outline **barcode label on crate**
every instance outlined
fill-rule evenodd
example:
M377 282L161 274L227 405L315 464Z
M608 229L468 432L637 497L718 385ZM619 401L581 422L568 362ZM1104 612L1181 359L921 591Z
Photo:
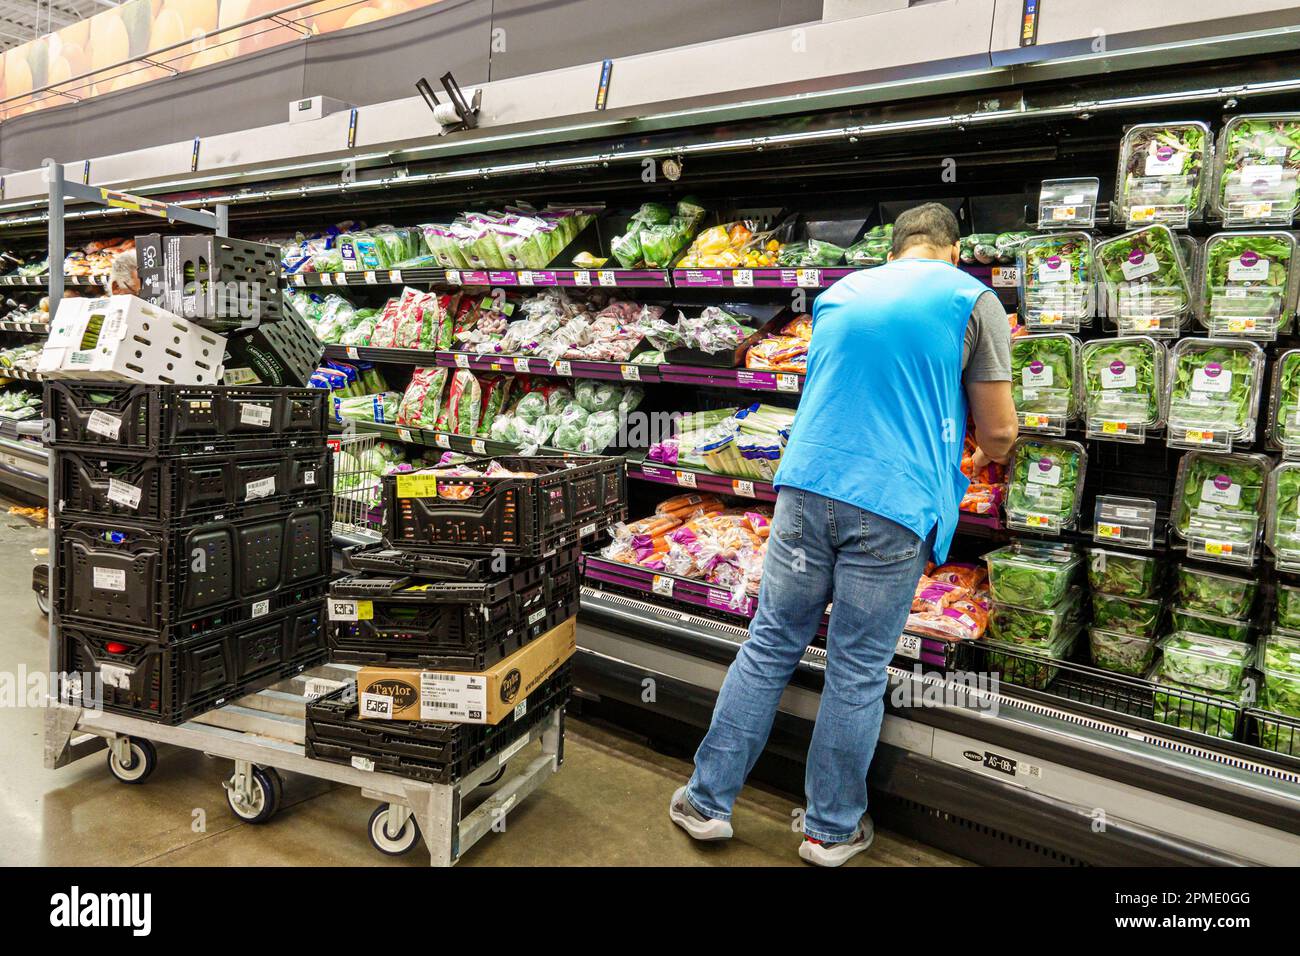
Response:
M98 566L93 568L92 575L92 582L95 589L123 592L126 590L126 572L122 569L107 568Z
M507 761L526 746L529 742L529 735L525 734L500 752L498 760L498 766L504 765Z
M274 495L276 491L276 484L274 476L248 482L245 489L245 496L246 500L250 501Z
M359 696L359 715L364 718L392 720L393 716L393 706L394 698L390 695L363 692Z
M513 714L513 719L517 721L523 718L527 712L527 700L525 697L515 708Z
M272 419L272 411L269 406L258 404L240 403L240 420L242 424L254 425L260 427L270 427Z
M580 527L578 535L580 538L595 534L598 529L597 524L593 522Z
M303 472L303 484L309 486L314 486L316 483L316 472L313 470L308 470Z
M543 608L529 615L527 622L529 626L530 626L542 620L544 620L547 614L547 609Z
M100 668L100 675L103 685L124 690L129 690L131 686L131 679L134 673L134 668L108 663L101 663Z
M270 610L270 599L263 599L253 603L251 607L250 617L254 619L268 615Z
M142 488L114 478L110 478L107 493L107 497L109 501L132 510L137 510L142 497Z
M330 598L328 602L329 620L352 622L373 619L373 602L369 600L345 599Z
M487 679L480 675L472 674L420 672L420 719L454 720L469 723L486 723L487 711Z
M92 412L87 421L86 427L89 432L114 440L118 439L122 422L122 418L97 410Z
M351 756L351 766L356 769L368 772L373 772L375 768L375 763L372 759L358 755Z
M318 677L312 677L306 681L303 693L305 699L315 699L330 694L342 687L347 682Z

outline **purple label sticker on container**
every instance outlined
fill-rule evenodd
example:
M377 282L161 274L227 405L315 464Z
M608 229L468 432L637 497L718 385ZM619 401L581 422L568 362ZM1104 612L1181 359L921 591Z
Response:
M1204 369L1205 375L1210 378L1217 378L1223 370L1221 364L1214 362L1205 364Z
M1127 368L1126 363L1121 360L1117 359L1111 362L1109 367L1112 374L1117 376L1123 374Z
M1167 162L1174 156L1174 150L1171 146L1165 145L1158 145L1155 152L1158 159L1162 162Z
M1128 261L1134 265L1139 265L1144 261L1146 254L1143 250L1134 248L1136 249L1131 250L1128 256Z
M1060 256L1056 255L1049 255L1045 261L1045 262L1049 269L1054 270L1059 269L1062 261Z
M1259 260L1258 254L1252 250L1247 249L1240 257L1240 262L1243 267L1250 268L1257 264Z
M1028 368L1035 375L1040 375L1045 368L1044 363L1040 360L1035 359L1030 362Z
M1044 472L1049 472L1053 467L1053 461L1049 458L1045 457L1039 459L1037 464L1040 471Z
M1218 475L1213 480L1214 486L1221 491L1225 491L1231 487L1232 483L1231 478L1226 475Z

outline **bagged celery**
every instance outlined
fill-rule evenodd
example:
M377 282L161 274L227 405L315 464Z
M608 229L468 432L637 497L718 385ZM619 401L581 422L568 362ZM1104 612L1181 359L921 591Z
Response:
M433 428L439 416L441 399L449 371L445 368L416 368L399 405L396 416L396 423L400 425L424 428Z

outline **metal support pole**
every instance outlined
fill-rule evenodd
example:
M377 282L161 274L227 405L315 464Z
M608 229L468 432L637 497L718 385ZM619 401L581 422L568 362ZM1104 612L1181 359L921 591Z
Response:
M217 204L214 210L216 221L215 234L217 237L228 238L230 234L229 231L229 207L225 204Z
M49 671L52 675L58 673L60 661L60 636L58 620L59 588L55 517L57 509L55 479L58 469L57 452L53 444L53 425L47 404L45 411L44 440L46 444L48 473L47 486L47 518L49 611L48 618L48 651ZM49 318L52 323L63 294L64 230L64 184L62 164L47 159L46 166L49 189L48 240L48 292Z

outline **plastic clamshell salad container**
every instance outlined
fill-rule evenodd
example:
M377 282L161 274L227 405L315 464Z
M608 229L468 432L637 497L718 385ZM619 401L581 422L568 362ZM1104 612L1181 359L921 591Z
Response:
M1056 534L1075 526L1080 508L1088 454L1080 443L1058 439L1019 438L1013 448L1005 509L1008 527Z
M1282 570L1300 570L1300 462L1284 462L1271 472L1268 483L1266 502L1266 525L1265 540L1276 561L1276 566Z
M1035 689L1045 688L1059 673L1059 667L1054 664L1069 656L1081 632L1080 626L1065 627L1047 646L1038 647L984 639L986 663L989 669L999 671L1002 681Z
M1084 232L1064 232L1024 239L1016 248L1020 288L1021 314L1027 329L1039 331L1077 331L1090 323L1095 313L1096 279L1092 237Z
M1091 229L1095 224L1097 200L1101 181L1096 177L1043 180L1040 189L1038 225L1039 230L1066 229Z
M1168 353L1165 345L1148 336L1123 336L1109 339L1095 339L1083 345L1080 351L1081 376L1084 393L1083 407L1088 437L1105 440L1143 442L1147 432L1162 426Z
M1254 659L1255 648L1248 644L1236 641L1219 639L1192 633L1176 632L1160 640L1159 645L1163 653L1164 673L1173 680L1212 691L1231 692L1241 687L1243 675Z
M1081 617L1082 589L1075 589L1068 593L1064 599L1052 608L1022 607L995 601L990 611L987 633L992 640L1011 646L1025 646L1043 648L1050 646L1064 629L1078 623Z
M1169 672L1167 665L1162 660L1146 678L1156 685L1153 689L1153 719L1159 722L1223 739L1231 739L1235 737L1241 710L1241 687L1230 688L1226 693L1218 693L1179 680Z
M1180 460L1173 501L1173 531L1185 541L1189 555L1238 564L1252 564L1260 526L1261 514L1271 462L1265 455L1190 452Z
M1274 621L1277 627L1300 631L1300 586L1277 583L1275 592L1276 598ZM1297 650L1300 651L1300 643Z
M1116 180L1115 218L1118 223L1131 225L1160 223L1182 228L1192 219L1201 218L1212 169L1213 142L1208 125L1201 122L1159 123L1141 124L1129 128L1123 137Z
M1221 131L1215 168L1214 209L1226 225L1244 227L1267 225L1290 225L1300 207L1300 113L1242 114L1229 120Z
M1095 595L1102 594L1130 598L1151 598L1157 591L1160 562L1152 556L1099 548L1090 548L1087 553L1088 557L1087 568L1089 587Z
M1147 672L1155 656L1156 642L1154 638L1107 630L1096 626L1089 628L1089 638L1091 657L1094 665L1102 669L1139 677Z
M1029 608L1052 608L1059 604L1066 596L1075 578L1082 560L1078 554L1064 549L1037 548L1009 545L989 553L984 557L988 570L990 593L994 601Z
M1300 717L1300 674L1288 671L1276 670L1261 666L1261 671L1263 678L1260 697L1260 705L1268 711L1293 717Z
M1223 640L1238 642L1250 641L1252 628L1249 621L1225 617L1183 607L1173 607L1170 611L1172 629L1178 631Z
M1252 579L1237 577L1185 564L1177 566L1176 573L1175 600L1179 606L1191 610L1234 619L1244 619L1249 616L1258 588L1258 583Z
M1296 636L1273 633L1260 638L1257 661L1260 669L1287 673L1300 676L1300 636Z
M1296 259L1297 243L1292 232L1221 232L1209 238L1200 257L1198 314L1201 325L1215 336L1240 336L1270 341L1289 329L1294 316L1297 284L1300 274Z
M1065 435L1067 423L1077 417L1080 405L1081 381L1079 373L1080 346L1077 339L1067 333L1047 333L1020 337L1013 340L1011 347L1013 399L1021 429L1044 434Z
M1159 599L1132 598L1102 593L1093 593L1093 625L1107 630L1147 637L1153 637L1160 623L1163 604Z
M1165 225L1154 225L1131 231L1097 245L1094 252L1098 273L1106 292L1106 310L1121 334L1145 334L1157 337L1172 338L1178 335L1192 307L1193 298L1183 253L1173 233Z
M1094 515L1093 540L1105 544L1121 544L1135 547L1148 548L1153 547L1158 513L1156 502L1150 499L1133 498L1113 495L1097 495L1094 501Z
M1248 443L1254 440L1263 382L1265 355L1257 343L1240 339L1184 338L1170 352L1167 444L1172 447L1230 450L1234 443Z
M1269 437L1270 444L1279 449L1285 458L1300 458L1300 349L1291 349L1280 354L1274 362L1270 392Z

